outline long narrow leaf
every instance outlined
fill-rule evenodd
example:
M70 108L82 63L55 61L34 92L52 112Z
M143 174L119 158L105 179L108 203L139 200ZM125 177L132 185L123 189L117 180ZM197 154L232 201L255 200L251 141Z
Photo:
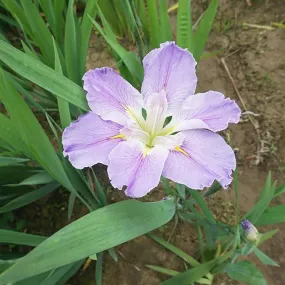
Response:
M151 42L151 47L154 48L159 47L160 41L159 35L160 35L159 21L157 7L157 1L149 0L147 0L148 13L149 19L150 30Z
M82 83L81 82L80 69L79 65L79 60L82 55L80 53L80 39L77 30L77 24L75 19L73 6L74 4L74 0L69 0L66 18L65 33L65 40L64 44L65 52L65 59L68 76L71 80L78 84Z
M174 200L170 200L151 203L144 203L133 200L127 200L104 207L85 216L68 225L52 236L11 267L0 276L0 284L4 284L17 281L73 262L115 246L146 233L166 223L173 217L175 210ZM30 264L27 268L26 264Z
M46 240L46 237L35 235L6 230L0 230L0 243L7 243L23 245L36 246L37 246L45 240Z
M22 6L26 16L26 18L28 21L33 34L33 40L36 42L44 56L44 61L51 66L52 66L53 62L52 41L52 35L37 9L35 4L30 0L20 0Z
M86 60L90 37L92 29L93 24L89 17L93 19L95 18L97 12L97 8L96 1L90 0L88 0L86 5L83 17L81 24L81 37L80 56L81 60L80 67L81 74L84 74L86 66Z
M178 12L177 21L177 43L180 47L189 49L189 51L192 51L193 44L192 37L192 28L191 7L191 0L179 0Z
M171 28L170 21L167 10L167 5L168 1L166 0L160 0L159 3L159 11L160 29L160 42L163 43L161 42L171 41L172 39L172 32Z
M60 117L61 125L63 129L70 125L71 123L71 117L70 112L69 103L63 99L59 97L57 97L58 107ZM57 47L55 41L53 41L54 47L55 66L55 71L62 75L62 69L59 56Z
M16 198L8 203L1 207L0 208L0 213L2 213L14 210L29 204L41 198L42 198L55 190L59 187L59 183L54 182L28 193Z
M59 74L41 62L20 51L6 43L0 40L0 60L6 63L9 67L22 76L27 79L37 84L41 87L49 91L55 95L60 97L84 110L88 110L85 93L82 88L67 78Z
M214 217L212 212L209 209L205 201L202 196L199 192L200 191L193 190L188 188L189 191L192 196L203 212L208 221L212 223L212 224L216 224L216 221Z
M215 266L216 262L215 260L208 262L193 268L177 275L161 283L161 285L178 285L176 284L183 285L188 285L197 281L209 273L211 269Z
M275 224L280 223L284 223L285 221L285 205L280 205L278 206L268 207L258 219L255 223L256 226L261 226Z
M265 185L265 186L262 191L260 197L258 201L250 211L246 214L245 218L249 219L252 223L255 223L266 209L273 198L275 193L276 183L276 182L271 185L271 179L272 181L271 175L271 171L268 175Z
M17 129L17 130L28 146L33 156L52 177L69 189L73 189L66 175L62 165L52 145L44 131L32 112L29 108L26 103L9 82L4 78L4 74L0 69L0 95L9 114Z
M174 253L185 261L192 265L193 266L197 266L201 264L192 257L180 249L158 237L154 235L150 234L149 235L150 237L161 245L163 246Z
M203 17L193 37L193 54L196 61L199 61L202 54L204 50L210 32L217 12L218 4L218 0L212 0Z

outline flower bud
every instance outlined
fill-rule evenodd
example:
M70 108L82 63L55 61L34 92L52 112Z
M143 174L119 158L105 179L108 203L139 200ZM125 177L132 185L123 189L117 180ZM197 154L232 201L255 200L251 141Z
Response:
M245 219L245 220L241 222L241 225L244 230L244 235L245 239L251 243L257 243L257 242L259 238L259 233L255 226L251 224L251 222Z

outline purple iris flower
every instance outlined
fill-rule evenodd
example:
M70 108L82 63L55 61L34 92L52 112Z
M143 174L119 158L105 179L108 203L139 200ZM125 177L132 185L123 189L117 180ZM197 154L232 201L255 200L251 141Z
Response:
M91 110L65 129L63 136L64 155L68 157L74 167L80 169L100 163L108 165L108 174L112 185L116 188L121 189L126 186L125 194L131 197L142 197L158 185L161 175L178 183L183 184L193 189L202 189L211 185L215 179L225 188L232 182L232 171L237 167L234 152L221 136L215 133L227 128L229 123L238 123L241 112L237 104L219 92L211 91L194 95L197 82L195 67L196 63L191 53L179 47L172 42L166 42L158 48L151 51L143 60L144 72L144 80L142 84L141 93L131 85L112 69L106 67L88 71L83 78L89 106Z

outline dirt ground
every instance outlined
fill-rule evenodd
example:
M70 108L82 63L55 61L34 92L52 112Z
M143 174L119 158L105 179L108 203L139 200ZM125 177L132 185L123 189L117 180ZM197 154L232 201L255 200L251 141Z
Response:
M253 124L247 115L242 116L242 122L235 126L231 126L224 134L227 140L236 151L237 155L239 180L240 208L242 212L248 211L254 204L264 184L269 170L273 172L273 177L281 183L285 181L285 43L285 29L278 28L273 29L247 27L249 23L268 27L273 22L279 22L285 19L285 0L251 0L252 6L248 6L245 0L220 0L220 8L206 50L208 52L218 52L217 56L202 60L197 68L198 76L198 91L216 90L237 101L243 111L252 114ZM103 285L156 285L168 278L145 267L146 264L157 265L183 272L184 266L180 259L163 248L146 236L143 236L117 247L119 260L115 262L108 254L104 254ZM284 269L285 265L285 225L278 225L279 231L273 239L266 241L261 249L279 264L280 268L263 266L255 260L268 280L268 285L285 285ZM50 234L68 222L58 218L63 214L66 220L66 202L55 207L41 207L36 211L28 212L28 220L41 219L41 223L51 229ZM87 63L87 69L105 66L115 67L115 63L109 53L103 39L93 34L90 44L90 48ZM194 257L198 255L198 246L196 233L190 226L180 222L177 228L171 242ZM95 285L95 261L85 271L78 274L67 283L71 285ZM210 203L215 208L230 213L229 202L235 197L231 188L216 195ZM194 20L198 18L208 5L206 0L193 1ZM221 285L242 284L234 282L223 276L219 276L214 285ZM158 189L146 199L159 200L164 196L163 190ZM160 229L161 233L167 238L172 230L173 222ZM114 201L125 199L121 192L114 192L111 197ZM285 197L276 199L275 204L285 203ZM46 220L41 217L49 217L58 212L52 221ZM30 228L36 229L39 224L37 220L34 225L30 223ZM65 202L67 198L65 193L59 192ZM269 229L265 227L258 229L263 232ZM229 71L232 81L227 73L226 67Z
M264 184L269 170L273 171L273 177L281 183L285 181L285 112L285 30L280 28L270 29L263 27L248 27L252 24L263 26L270 26L272 22L279 22L285 19L285 0L252 1L252 7L247 6L247 1L221 0L218 14L207 47L206 52L219 52L217 56L202 60L198 67L198 91L216 90L237 101L243 111L252 114L253 122L249 120L249 115L244 115L240 124L231 127L225 133L225 137L237 153L239 180L240 208L242 212L248 211L254 204ZM151 264L163 266L175 270L183 270L183 263L175 256L162 248L145 235L118 247L120 254L120 260L116 263L106 253L105 257L103 285L124 285L155 285L165 280L165 276L154 272L146 268L144 264ZM263 266L255 260L266 277L269 285L285 285L285 277L283 269L285 265L285 225L279 225L279 232L274 238L266 242L261 248L280 265L280 268ZM190 225L180 224L172 239L173 243L193 256L197 255L197 239ZM97 38L91 42L88 64L88 68L103 66L114 66L114 62L105 51L103 41ZM215 197L213 202L218 207L224 207L227 212L226 202L234 197L233 191L229 189ZM82 275L78 284L95 284L94 279L90 280L88 272L94 275L94 266L91 265ZM193 1L194 17L198 17L207 6L207 1ZM221 285L238 284L222 276L217 279L215 285ZM281 197L274 201L275 204L285 203L285 198ZM261 233L269 228L259 228Z

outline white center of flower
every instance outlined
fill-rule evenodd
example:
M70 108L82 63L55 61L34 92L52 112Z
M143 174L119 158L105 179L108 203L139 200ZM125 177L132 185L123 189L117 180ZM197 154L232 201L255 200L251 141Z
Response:
M121 134L127 139L135 139L141 141L147 148L151 148L156 145L160 145L166 147L170 149L174 149L181 144L182 141L180 136L174 136L172 135L174 127L169 124L171 117L167 117L167 111L168 105L166 97L165 91L161 91L163 92L153 94L146 99L145 109L138 110L135 112L127 108L126 108L130 118L131 118L129 125L121 130Z

